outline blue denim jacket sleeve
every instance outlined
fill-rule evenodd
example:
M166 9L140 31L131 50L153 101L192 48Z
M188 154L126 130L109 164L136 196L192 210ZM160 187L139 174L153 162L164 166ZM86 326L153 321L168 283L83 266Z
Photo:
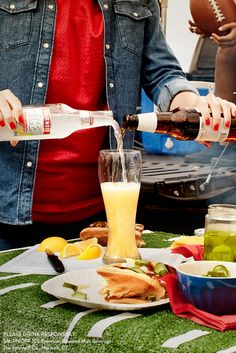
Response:
M193 88L193 86L187 81L183 79L179 78L180 79L174 79L169 82L165 83L160 92L159 98L157 104L159 108L159 110L164 111L168 111L170 103L174 96L178 93L185 91L189 91L194 92L198 95L199 95L199 93L197 89Z
M180 65L167 44L160 23L160 9L156 0L113 0L111 3L106 0L99 0L100 5L103 12L105 24L105 41L104 50L107 72L107 96L109 107L120 124L125 114L130 113L135 113L138 101L140 86L142 86L149 98L163 110L167 110L173 97L178 93L186 90L194 92L198 94L197 90L187 81ZM123 144L127 147L132 147L133 137L132 133L127 133ZM115 140L111 138L111 145L115 147Z
M154 103L158 105L158 108L163 111L167 111L171 101L176 94L183 91L191 91L198 94L198 91L187 81L180 65L167 43L159 20L160 16L160 11L156 1L148 1L149 7L152 13L151 17L147 19L146 31L145 35L143 57L141 82L146 93Z

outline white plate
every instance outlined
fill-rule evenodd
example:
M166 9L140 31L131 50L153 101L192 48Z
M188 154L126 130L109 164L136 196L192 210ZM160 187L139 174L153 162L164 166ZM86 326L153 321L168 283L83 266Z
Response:
M67 302L89 308L93 308L111 310L131 311L149 308L158 306L163 305L169 302L169 299L161 299L157 301L149 303L135 304L124 304L108 303L99 292L106 284L106 282L101 276L97 274L96 269L86 269L77 271L77 270L62 274L50 279L45 282L41 285L42 290L54 296ZM68 282L77 285L82 285L89 286L81 291L87 293L88 299L81 299L72 297L73 292L72 289L63 287L63 282Z
M39 245L35 245L18 256L9 261L1 266L0 267L0 272L21 273L41 274L52 275L58 275L48 261L47 256L44 252L38 252L37 249ZM103 265L102 256L96 259L86 260L78 260L74 257L62 259L62 261L65 267L65 271L67 272L75 270L88 269L93 269ZM140 248L139 250L142 258L156 260L162 263L162 256L166 256L166 254L170 254L170 250L166 248L165 249L147 248Z

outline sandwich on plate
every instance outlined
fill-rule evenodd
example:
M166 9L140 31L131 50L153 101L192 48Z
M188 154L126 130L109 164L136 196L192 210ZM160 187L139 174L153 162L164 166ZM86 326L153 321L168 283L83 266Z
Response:
M165 284L164 275L168 273L168 268L164 264L160 263L143 260L126 259L126 262L122 263L118 263L110 265L102 266L97 269L97 273L105 279L107 283L105 287L101 291L107 301L112 303L135 304L152 302L167 297L167 293Z

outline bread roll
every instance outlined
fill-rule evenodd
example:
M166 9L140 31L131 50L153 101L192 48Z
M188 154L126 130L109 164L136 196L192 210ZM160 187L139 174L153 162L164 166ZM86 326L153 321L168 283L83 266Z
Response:
M107 222L102 221L98 221L89 225L89 227L83 229L80 233L80 237L82 240L86 240L95 237L98 239L98 243L103 246L107 246L108 235L108 231ZM145 227L141 224L136 224L135 229L135 235L138 248L146 244L145 243L142 239L142 233Z

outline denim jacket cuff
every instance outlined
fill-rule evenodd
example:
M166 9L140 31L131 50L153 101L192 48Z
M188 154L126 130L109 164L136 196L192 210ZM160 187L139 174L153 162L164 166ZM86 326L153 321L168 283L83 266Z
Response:
M198 90L191 84L191 83L184 79L175 79L165 84L162 89L159 96L158 103L157 105L160 111L167 111L169 108L171 102L175 95L181 92L186 91L190 91L196 93L198 96L199 94Z

